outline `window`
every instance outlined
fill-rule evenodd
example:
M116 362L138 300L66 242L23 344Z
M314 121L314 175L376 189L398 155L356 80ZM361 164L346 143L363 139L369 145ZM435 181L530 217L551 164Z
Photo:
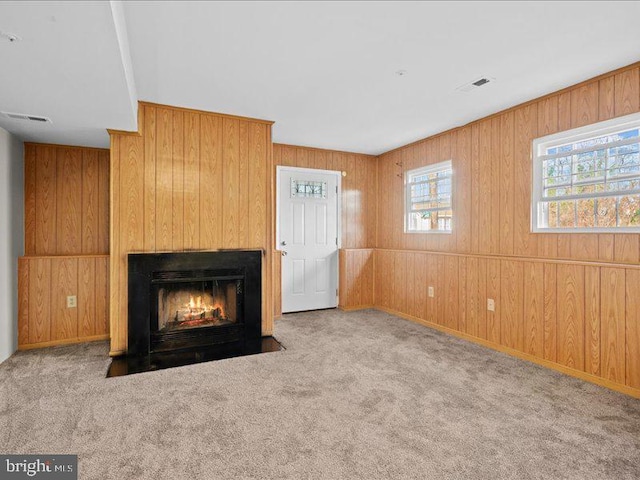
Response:
M452 161L447 161L417 169L408 171L405 176L405 232L441 232L450 233L452 226Z
M640 232L640 114L634 114L533 140L532 228L533 232Z

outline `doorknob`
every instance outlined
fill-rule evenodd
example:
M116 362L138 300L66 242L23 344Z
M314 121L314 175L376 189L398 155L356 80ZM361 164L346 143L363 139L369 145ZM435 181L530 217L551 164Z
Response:
M286 241L282 241L281 244L283 246L287 245L286 244Z
M285 251L281 251L281 256L286 256L287 254L287 252Z

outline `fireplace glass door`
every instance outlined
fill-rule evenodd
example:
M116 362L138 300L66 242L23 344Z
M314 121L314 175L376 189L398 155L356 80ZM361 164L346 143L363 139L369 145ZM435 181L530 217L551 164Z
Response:
M153 282L156 301L154 306L156 311L152 313L152 324L158 334L169 334L182 331L207 327L219 327L235 324L242 322L243 314L242 310L243 280L241 276L219 276L215 277L201 278L162 279ZM157 321L157 325L153 324L154 316Z

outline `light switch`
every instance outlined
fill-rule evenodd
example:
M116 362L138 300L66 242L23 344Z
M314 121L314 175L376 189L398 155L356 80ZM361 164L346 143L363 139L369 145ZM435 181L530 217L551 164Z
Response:
M428 296L431 298L435 297L434 296L434 287L430 286L428 288Z

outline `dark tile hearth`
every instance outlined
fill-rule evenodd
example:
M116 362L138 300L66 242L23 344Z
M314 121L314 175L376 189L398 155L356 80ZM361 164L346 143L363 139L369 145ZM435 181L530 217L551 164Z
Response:
M260 339L255 339L187 350L155 353L145 356L126 356L114 358L109 367L106 378L153 371L199 363L257 354L275 352L285 349L280 342L273 337L265 337Z

